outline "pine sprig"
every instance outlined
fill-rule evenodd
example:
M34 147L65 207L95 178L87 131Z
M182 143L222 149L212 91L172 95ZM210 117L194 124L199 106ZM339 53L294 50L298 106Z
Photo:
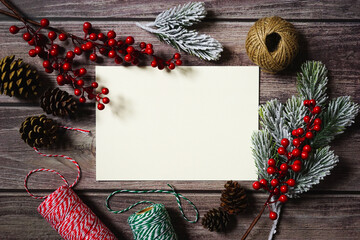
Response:
M143 25L137 22L136 25L147 31L154 34L162 41L170 45L178 50L181 50L187 53L198 57L204 60L210 61L219 59L223 50L222 44L215 39L205 34L200 34L194 30L189 30L185 27L193 26L192 25L201 21L206 15L205 4L202 2L192 2L172 8L163 12L158 15L154 22Z

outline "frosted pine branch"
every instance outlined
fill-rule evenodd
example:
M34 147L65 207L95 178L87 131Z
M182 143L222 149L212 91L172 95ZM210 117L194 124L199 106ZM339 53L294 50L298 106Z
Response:
M204 34L200 34L194 30L189 30L185 28L201 21L206 16L206 11L203 2L191 2L187 4L178 6L160 13L157 17L154 22L143 25L137 22L136 25L149 32L154 34L162 41L167 43L177 49L198 57L204 60L210 61L219 59L223 50L222 46L216 39Z

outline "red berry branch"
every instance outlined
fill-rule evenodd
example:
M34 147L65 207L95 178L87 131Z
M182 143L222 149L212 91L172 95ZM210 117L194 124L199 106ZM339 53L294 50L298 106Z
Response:
M270 158L267 163L268 165L267 172L272 178L269 183L266 179L262 179L253 183L253 188L256 190L263 189L269 193L269 196L258 216L254 220L242 238L242 240L246 239L247 236L260 218L266 207L269 207L269 218L275 221L278 217L277 213L271 210L270 205L278 201L284 203L288 201L288 196L286 195L290 187L294 187L296 185L296 181L292 178L288 177L290 171L297 173L301 171L303 162L308 158L312 148L309 142L314 137L314 133L320 131L322 120L316 116L322 111L320 107L316 106L316 102L313 98L312 100L305 100L304 104L308 109L309 115L304 116L303 120L306 124L306 128L299 128L292 130L292 134L293 138L291 147L290 139L284 138L280 141L281 146L277 150L278 155L284 156L286 160L285 162L279 159Z
M89 86L85 86L83 78L87 71L84 67L74 69L74 59L85 52L89 52L89 59L95 63L98 59L99 54L107 57L113 59L116 64L128 63L134 65L138 65L141 57L147 55L152 57L151 66L162 70L166 67L171 70L175 69L175 65L182 65L181 56L179 53L175 53L171 59L166 60L154 55L153 45L149 43L141 42L138 50L134 46L135 39L130 35L124 39L116 38L116 33L112 30L108 31L106 35L101 32L97 34L93 30L92 25L89 21L83 24L84 37L80 37L48 26L50 23L47 18L42 19L39 23L25 19L20 14L17 10L4 0L0 1L14 13L14 14L1 10L0 13L6 14L22 21L24 25L23 27L13 26L9 28L10 33L17 34L21 30L25 30L21 37L30 45L34 47L28 51L29 57L34 57L38 56L43 59L43 67L47 73L57 72L57 84L61 86L67 84L71 85L74 89L74 94L79 97L79 102L86 103L86 97L91 100L94 99L98 102L98 109L103 110L106 104L110 102L109 98L102 96L109 93L108 88L102 88L100 93L95 90L98 86L98 82L92 82ZM56 43L56 39L63 41L71 40L74 48L65 52L65 56L61 56L61 47ZM50 30L46 36L40 32L44 29ZM30 24L38 26L36 30Z

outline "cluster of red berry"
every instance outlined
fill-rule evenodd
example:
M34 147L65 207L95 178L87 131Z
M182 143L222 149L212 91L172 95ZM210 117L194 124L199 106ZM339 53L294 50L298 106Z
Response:
M74 65L73 62L76 55L81 55L85 52L89 52L89 59L94 62L98 60L98 53L113 59L116 64L121 64L125 62L135 65L139 65L139 57L142 55L148 55L153 57L151 64L152 67L157 67L161 70L166 67L171 70L175 68L175 65L182 65L181 56L179 53L175 53L173 57L167 61L155 55L152 44L140 43L140 51L133 46L134 42L134 38L130 36L123 40L116 39L116 33L112 30L108 31L106 35L101 32L97 34L92 31L92 24L86 21L83 25L83 29L85 36L81 38L69 33L59 31L55 29L51 29L48 33L47 37L39 31L49 27L49 20L44 18L40 22L40 27L36 30L25 22L24 27L20 28L12 25L9 29L10 33L14 34L18 33L20 29L26 28L26 32L22 36L25 41L34 48L29 50L29 56L33 57L38 56L44 59L43 66L47 73L58 72L57 81L58 85L69 84L73 86L75 95L80 97L79 102L86 103L85 92L88 99L95 99L98 103L98 109L102 110L106 107L103 105L110 102L109 98L101 96L108 94L109 90L103 87L98 94L95 90L98 86L98 82L92 82L90 86L86 86L83 78L87 71L85 68L73 69ZM61 41L71 40L75 48L66 52L65 57L60 57L61 47L54 42L57 38ZM55 32L60 32L59 35Z
M290 143L289 139L285 138L281 139L281 146L277 150L277 154L284 156L286 160L285 162L279 158L276 161L273 157L268 160L268 164L267 173L273 177L269 184L266 179L262 179L253 183L253 187L256 191L262 188L270 193L269 197L265 204L269 206L272 197L276 196L277 200L283 203L287 202L288 198L286 194L288 191L288 187L295 187L296 181L291 178L286 180L289 169L296 173L301 171L302 167L302 161L308 159L309 154L312 150L311 146L306 142L314 138L314 132L317 132L321 130L321 119L316 117L321 111L321 107L316 106L316 101L312 99L313 100L305 100L304 104L309 110L311 116L307 115L303 119L306 124L306 128L297 128L292 131L293 140L292 141L293 148L289 152L288 150ZM270 210L269 218L273 220L277 219L277 213Z

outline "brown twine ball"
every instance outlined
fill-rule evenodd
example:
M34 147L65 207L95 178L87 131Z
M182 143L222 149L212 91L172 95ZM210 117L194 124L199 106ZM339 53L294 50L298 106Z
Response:
M298 35L293 25L285 20L277 16L267 17L259 19L250 29L248 33L245 45L247 54L252 61L266 71L272 73L276 73L286 68L293 60L297 54L299 49L298 40Z

